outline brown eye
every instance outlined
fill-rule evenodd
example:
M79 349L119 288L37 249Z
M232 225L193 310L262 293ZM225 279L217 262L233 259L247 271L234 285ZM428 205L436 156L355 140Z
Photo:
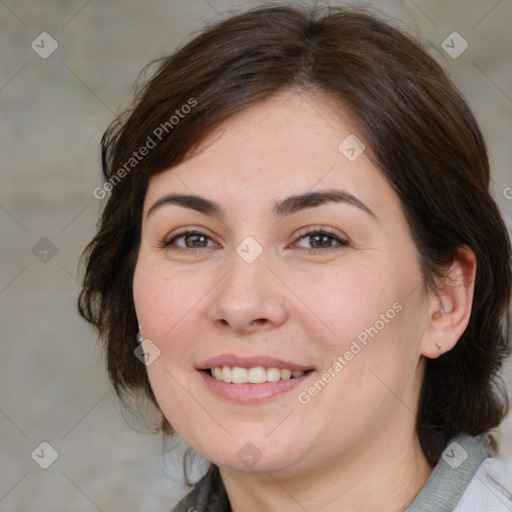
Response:
M186 231L188 232L183 232L173 237L169 240L165 241L162 245L163 248L175 248L179 250L196 249L201 249L213 246L207 244L212 239L204 233L197 231Z
M314 249L315 248L327 248L331 247L334 240L330 235L316 234L314 235L310 235L310 243L312 243Z
M335 234L323 229L322 230L316 229L318 230L313 230L304 234L299 238L299 242L305 240L309 247L297 244L295 245L301 248L309 248L315 250L321 250L334 249L348 246L349 242L340 238Z
M185 243L186 247L190 248L205 247L207 243L206 239L208 238L203 235L199 234L189 234L191 235L187 235L180 237L185 240Z

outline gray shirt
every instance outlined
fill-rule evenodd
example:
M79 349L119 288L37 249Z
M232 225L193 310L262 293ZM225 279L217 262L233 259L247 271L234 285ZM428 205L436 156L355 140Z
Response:
M475 438L463 434L454 438L447 446L425 485L405 512L454 512L458 504L484 460L489 456L481 443ZM202 479L195 485L194 489L181 500L171 512L231 512L229 501L218 470L213 466Z

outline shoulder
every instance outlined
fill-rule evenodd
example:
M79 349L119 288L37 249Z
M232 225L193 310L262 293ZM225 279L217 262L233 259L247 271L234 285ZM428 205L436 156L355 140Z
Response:
M477 512L484 511L501 512L512 511L512 462L491 458L487 458L481 464L467 487L455 509L454 512Z
M480 440L465 434L460 434L449 442L425 485L409 507L406 512L497 512L512 511L512 463L497 459L490 458L489 454Z

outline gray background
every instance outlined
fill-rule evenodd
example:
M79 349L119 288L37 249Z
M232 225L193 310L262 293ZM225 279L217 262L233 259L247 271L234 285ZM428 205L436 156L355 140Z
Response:
M0 359L0 511L167 511L185 491L181 484L181 463L177 452L162 453L161 438L131 430L106 378L102 353L93 333L77 315L75 305L79 287L76 276L79 254L94 234L100 203L91 193L100 183L98 140L109 122L127 105L136 75L151 59L170 53L177 43L200 30L207 22L224 17L228 10L254 6L260 2L209 0L138 2L134 0L101 2L82 0L66 1L0 0L0 224L1 228L0 315L2 355ZM512 215L512 200L507 200L505 191L512 186L510 130L512 117L511 33L512 0L394 1L372 3L402 22L403 27L429 41L433 52L467 96L487 137L492 159L495 195L510 226ZM441 49L441 42L455 30L470 44L462 55L454 60ZM48 59L42 59L30 45L45 30L58 42L58 48ZM45 440L58 452L58 457L48 469L40 468L30 455ZM512 460L512 430L506 422L498 432L502 442L501 456ZM38 460L49 457L48 449ZM506 367L506 376L509 381L510 365Z

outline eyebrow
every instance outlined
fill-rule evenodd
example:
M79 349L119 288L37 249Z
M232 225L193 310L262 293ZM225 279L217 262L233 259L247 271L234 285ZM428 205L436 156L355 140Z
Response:
M373 211L355 196L347 192L333 189L320 192L309 192L291 196L282 200L275 202L272 210L274 217L284 217L306 209L317 207L331 202L348 204L357 208L365 212L374 218L377 218ZM166 205L174 205L194 210L209 216L213 216L223 220L227 217L223 208L217 202L197 195L175 194L166 194L159 199L149 208L146 219L157 210Z

